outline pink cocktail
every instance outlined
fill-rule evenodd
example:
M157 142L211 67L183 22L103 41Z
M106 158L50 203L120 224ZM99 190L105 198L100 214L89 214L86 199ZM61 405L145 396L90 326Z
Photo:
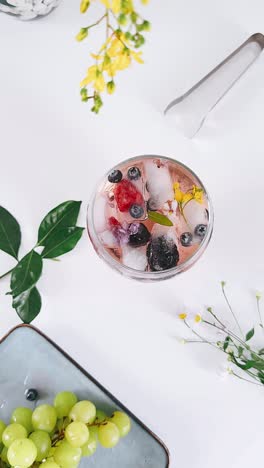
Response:
M187 167L173 159L157 156L141 156L124 161L108 172L99 185L88 208L88 231L92 242L98 254L111 266L123 274L133 278L152 281L168 278L186 270L195 263L207 246L212 233L213 223L213 216L211 202L203 185L196 175Z

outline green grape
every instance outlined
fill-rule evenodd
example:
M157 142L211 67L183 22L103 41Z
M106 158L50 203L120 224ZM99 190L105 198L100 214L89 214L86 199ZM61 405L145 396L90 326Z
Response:
M14 410L11 416L11 423L18 423L25 427L28 433L32 432L33 429L32 424L32 413L33 413L31 409L22 407L19 407Z
M95 428L90 427L92 428L89 429L89 438L87 442L81 447L82 451L82 456L88 457L94 454L96 450L97 446L97 431L91 430Z
M119 436L119 431L116 425L113 423L109 421L109 422L104 423L99 427L98 432L98 438L101 445L106 448L111 448L115 446L119 442L120 434Z
M34 432L29 436L30 441L31 439L35 445L37 449L37 454L36 461L41 461L47 457L50 451L51 447L51 441L50 437L48 433L40 430L38 430Z
M54 400L54 406L56 410L58 418L62 418L68 416L69 413L72 408L77 402L77 398L75 394L71 392L65 391L64 391L57 394Z
M74 405L69 414L70 419L74 421L79 421L84 423L87 424L93 423L95 419L96 415L96 408L94 404L92 402L84 400L79 402Z
M105 421L107 418L107 416L105 412L101 410L96 409L98 410L96 410L96 415L95 422L98 423Z
M37 453L37 449L34 444L31 440L24 438L15 440L8 449L7 455L8 461L12 467L13 466L27 468L33 464L36 459Z
M47 468L60 468L58 464L53 461L45 461L47 462L41 463L40 467Z
M86 443L88 441L89 437L89 431L86 425L82 422L76 421L77 422L73 422L67 426L65 433L65 437L69 444L73 447L80 447Z
M34 411L32 417L32 422L34 430L42 430L51 433L55 427L57 421L57 417L56 410L52 406L45 404L38 406Z
M0 421L0 442L2 439L2 435L6 427L5 423L1 420Z
M54 453L54 459L57 464L62 468L73 468L73 466L78 464L81 458L81 454L82 452L80 448L75 448L70 445L66 440L63 440L61 444L57 447Z
M8 449L7 447L4 447L1 453L1 459L4 463L8 463L7 455Z
M2 441L6 447L10 447L11 444L17 439L23 439L27 437L27 432L25 428L20 424L16 423L11 423L13 424L8 425L4 431L3 432L2 437Z
M125 437L129 432L131 428L131 424L130 419L126 414L120 411L115 411L112 416L110 420L110 421L116 425L119 431L120 437Z

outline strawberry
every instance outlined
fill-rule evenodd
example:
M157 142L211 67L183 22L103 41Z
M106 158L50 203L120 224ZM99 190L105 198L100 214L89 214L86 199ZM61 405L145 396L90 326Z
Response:
M115 226L120 226L120 223L119 222L115 217L111 216L108 221L109 223L110 228L117 227Z
M132 204L135 204L142 205L143 201L143 198L141 194L131 182L125 179L122 180L122 181L117 184L114 193L115 193L115 197L119 210L122 212L128 211Z

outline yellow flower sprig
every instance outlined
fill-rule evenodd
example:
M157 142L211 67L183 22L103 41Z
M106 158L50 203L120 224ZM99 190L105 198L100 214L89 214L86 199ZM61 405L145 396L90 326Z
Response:
M180 212L184 218L185 219L184 213L184 209L188 203L192 200L194 200L201 204L203 203L203 189L194 185L193 187L186 192L181 191L180 186L181 185L177 182L173 184L174 195L174 199L177 201Z
M106 38L98 53L90 55L96 62L88 68L86 75L81 82L81 98L85 103L90 99L93 103L91 110L95 113L99 112L103 104L101 94L106 91L109 94L113 94L116 86L115 81L115 77L118 72L126 69L135 61L141 64L144 63L142 57L142 51L137 50L142 47L145 42L145 38L142 33L150 30L150 23L142 18L135 9L133 0L81 0L80 9L81 13L86 13L91 3L96 1L102 4L105 8L104 14L94 23L81 29L75 38L79 41L86 39L91 29L104 22L106 27ZM147 4L149 0L141 0L141 4Z

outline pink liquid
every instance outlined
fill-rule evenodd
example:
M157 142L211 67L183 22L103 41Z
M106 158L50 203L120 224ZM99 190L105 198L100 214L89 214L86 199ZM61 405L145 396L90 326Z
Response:
M102 246L114 259L124 266L140 271L164 271L181 265L188 261L196 252L204 241L208 234L209 214L208 199L200 182L192 172L185 167L170 159L150 157L140 157L120 164L111 171L102 183L94 201L93 215L95 231Z

